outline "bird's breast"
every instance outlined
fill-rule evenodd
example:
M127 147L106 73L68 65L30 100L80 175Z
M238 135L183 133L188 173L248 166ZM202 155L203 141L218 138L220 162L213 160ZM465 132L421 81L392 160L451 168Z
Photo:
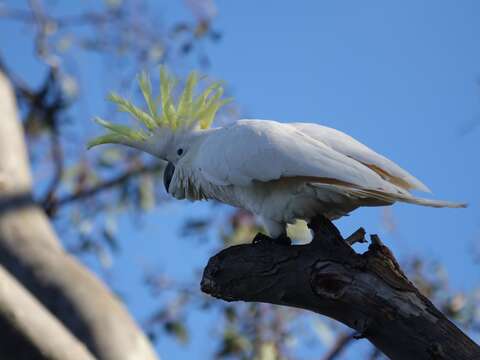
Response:
M327 184L313 184L297 178L284 178L277 180L265 182L255 181L246 186L224 185L216 185L192 173L188 175L177 168L170 187L175 197L193 201L200 200L214 200L237 207L243 208L256 214L276 221L292 223L297 219L309 219L317 214L323 214L332 219L340 217L355 209L359 205L358 201L345 195L334 186Z

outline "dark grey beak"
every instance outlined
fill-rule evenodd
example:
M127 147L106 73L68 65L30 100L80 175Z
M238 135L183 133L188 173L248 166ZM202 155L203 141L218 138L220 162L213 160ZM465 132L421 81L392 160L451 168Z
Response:
M163 180L166 191L169 192L169 187L174 174L175 168L175 166L170 162L169 161L164 171Z

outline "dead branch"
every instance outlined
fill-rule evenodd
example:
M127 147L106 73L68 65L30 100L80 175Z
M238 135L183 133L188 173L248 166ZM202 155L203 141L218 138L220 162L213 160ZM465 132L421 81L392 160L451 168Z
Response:
M267 240L259 243L233 246L222 251L211 258L204 271L201 287L204 292L227 301L255 301L306 309L329 317L343 323L356 331L392 359L441 360L467 360L480 359L480 348L450 321L408 280L390 251L377 237L372 237L372 243L364 254L357 254L341 236L337 228L325 218L320 217L313 220L309 225L315 235L313 241L308 245L291 246L279 245Z

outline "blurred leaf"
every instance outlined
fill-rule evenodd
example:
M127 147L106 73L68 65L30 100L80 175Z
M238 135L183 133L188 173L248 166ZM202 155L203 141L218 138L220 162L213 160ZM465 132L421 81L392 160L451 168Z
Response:
M204 36L210 29L210 23L207 21L200 21L197 25L194 33L197 38L200 38Z
M110 7L115 8L122 6L123 0L104 0L105 4Z
M111 268L112 264L113 264L113 260L109 253L102 247L101 246L97 246L96 248L95 246L96 253L100 261L101 265L105 268Z
M329 347L334 343L335 339L335 334L325 321L319 320L315 320L313 324L313 327L318 337L324 346Z
M451 300L451 305L450 305L453 312L459 312L465 307L467 300L464 294L456 294Z
M117 230L117 226L116 219L112 216L108 216L105 222L102 233L104 238L112 251L114 252L118 252L119 248L119 246L118 241L116 236Z
M148 57L151 62L156 63L160 62L162 58L163 58L165 54L165 50L163 46L160 44L153 44L148 50Z
M177 321L168 321L164 323L164 328L167 333L176 337L180 342L184 344L188 342L188 332L185 326L181 323Z
M83 236L87 236L91 234L93 230L93 223L88 219L83 219L80 223L78 229L79 233Z
M50 36L57 32L58 28L57 24L55 21L51 20L47 20L43 25L44 27L43 31L45 32L45 35Z
M172 35L181 34L179 33L189 32L190 30L190 26L186 23L179 23L174 26L172 31Z
M185 42L181 47L181 52L183 55L187 55L188 54L192 51L193 47L193 43L189 41L187 42Z
M66 34L62 36L61 36L57 42L56 45L57 50L60 52L65 52L69 50L72 46L74 38L73 37L71 34Z
M181 231L181 236L185 237L188 236L197 236L202 234L208 230L211 223L211 219L206 219L188 218L183 224Z
M222 344L221 350L217 353L217 356L222 357L228 357L234 355L245 353L251 349L252 347L248 339L235 331L231 329L227 329L224 334Z
M149 174L143 174L140 178L139 190L140 206L142 210L147 211L153 209L155 206L155 197L154 184L153 177Z
M61 80L60 84L63 92L67 99L68 98L73 98L77 96L79 91L78 86L76 79L72 76L67 74L63 74L61 77Z
M216 6L214 0L185 0L187 5L195 16L198 18L200 22L204 22L212 20L218 13L217 7Z
M212 41L216 42L220 40L221 40L222 36L222 33L221 33L217 31L213 31L213 30L209 32L209 35Z
M260 349L260 353L258 355L255 359L258 360L275 360L279 359L279 355L276 348L275 344L272 342L266 342L261 345Z
M29 113L27 118L24 121L24 126L26 134L33 139L34 139L41 135L46 131L48 130L48 128L43 120L43 118L34 112L33 113Z
M111 168L118 164L119 162L124 161L124 157L123 154L118 147L106 147L100 154L100 156L96 159L97 161L97 165L101 167L110 168Z
M234 306L227 306L224 311L226 318L228 322L233 323L237 318L236 310Z

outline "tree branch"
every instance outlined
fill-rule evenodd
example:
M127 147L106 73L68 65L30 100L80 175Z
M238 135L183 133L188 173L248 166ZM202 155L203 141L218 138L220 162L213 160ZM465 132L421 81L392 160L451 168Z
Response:
M282 246L270 241L234 246L224 250L211 258L204 272L201 286L203 291L213 296L229 301L255 301L288 306L310 310L337 320L354 329L392 359L414 359L418 360L445 359L459 360L470 359L480 359L480 348L450 321L425 297L415 287L404 274L389 249L381 243L377 237L372 236L372 243L364 254L358 254L346 243L335 226L325 218L317 217L309 225L315 235L311 244L296 246Z
M337 358L348 346L355 338L356 334L353 332L346 332L340 334L331 348L323 355L322 360L333 360Z
M157 358L148 340L128 313L120 301L88 270L73 257L65 252L43 210L32 200L31 189L32 183L26 149L12 89L7 79L0 71L0 113L2 117L0 123L0 263L79 339L83 342L94 355L103 360L121 360L130 359L153 360Z
M0 341L0 357L4 359L17 359L62 360L66 359L75 360L94 360L93 355L47 310L24 288L0 265L0 337L4 340Z
M47 213L52 210L49 206L53 207L56 211L60 207L80 200L84 200L92 197L104 191L123 184L136 176L157 171L159 171L164 168L164 163L155 163L150 165L143 165L130 169L119 175L111 179L99 183L92 187L80 190L74 193L59 198L48 204L44 204Z
M60 140L58 132L59 132L58 125L54 123L54 126L51 130L50 138L51 144L51 153L52 159L54 166L54 172L53 177L50 184L47 189L46 194L42 202L44 208L48 210L46 212L49 216L51 213L49 210L53 209L51 204L55 201L56 193L61 183L61 181L64 171L64 158L63 149Z

